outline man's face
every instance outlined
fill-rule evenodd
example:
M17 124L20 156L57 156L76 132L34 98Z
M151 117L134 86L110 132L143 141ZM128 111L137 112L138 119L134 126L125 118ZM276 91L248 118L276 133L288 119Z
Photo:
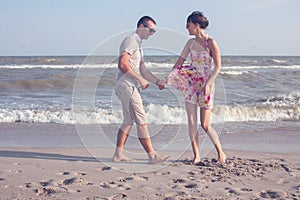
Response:
M152 21L148 21L147 23L141 25L142 31L142 39L147 39L157 31L155 30L156 26Z

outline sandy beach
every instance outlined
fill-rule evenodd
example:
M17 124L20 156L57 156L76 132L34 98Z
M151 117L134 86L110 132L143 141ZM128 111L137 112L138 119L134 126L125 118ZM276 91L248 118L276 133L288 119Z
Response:
M157 165L149 165L144 152L140 149L128 149L126 153L135 159L131 162L123 163L112 163L111 158L114 148L93 146L87 148L82 145L73 126L69 125L29 123L1 123L0 174L0 199L300 199L300 168L298 127L292 127L287 130L279 129L273 129L265 132L260 130L255 133L261 136L246 134L235 135L225 134L220 137L228 157L225 167L215 163L216 153L212 151L202 159L202 163L198 166L191 165L192 153L189 149L185 151L160 151L171 156L168 161ZM290 146L295 146L295 149L286 149L281 147ZM264 146L270 147L269 152L260 148ZM293 144L287 134L293 135ZM258 143L258 149L253 149L254 143ZM273 135L271 139L268 133ZM273 151L277 145L277 151Z

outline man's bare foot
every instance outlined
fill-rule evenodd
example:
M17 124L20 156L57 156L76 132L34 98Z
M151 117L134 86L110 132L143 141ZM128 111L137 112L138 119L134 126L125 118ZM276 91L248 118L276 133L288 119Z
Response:
M218 154L218 158L217 163L222 164L226 164L226 155L223 151L222 154L221 152L219 156Z
M192 162L193 165L198 165L199 164L201 160L200 157L195 157Z
M132 159L128 157L123 154L122 150L118 149L116 149L115 153L112 159L114 162L126 161L129 162L127 161L132 161Z
M170 159L170 156L166 156L160 155L154 152L150 153L148 153L149 157L148 163L151 164L156 164L166 161L169 157Z
M114 155L112 160L115 162L120 162L122 161L125 162L123 161L127 162L132 161L132 159L123 155L122 156L118 156Z

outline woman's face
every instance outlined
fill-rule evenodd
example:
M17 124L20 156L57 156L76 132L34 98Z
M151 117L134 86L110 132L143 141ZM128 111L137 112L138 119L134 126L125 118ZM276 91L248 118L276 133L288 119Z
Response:
M189 35L195 35L196 34L196 30L197 28L196 24L192 23L193 22L188 22L186 25L186 27L189 33Z

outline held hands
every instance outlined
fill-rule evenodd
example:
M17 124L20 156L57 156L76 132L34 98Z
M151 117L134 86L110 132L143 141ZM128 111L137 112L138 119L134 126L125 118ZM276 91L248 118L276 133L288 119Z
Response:
M163 89L166 88L166 82L163 80L157 80L155 84L156 84L161 91Z
M157 84L157 87L161 90L166 88L166 80L157 80L155 83L156 86ZM145 79L140 79L139 82L141 86L142 90L144 90L148 88L149 84L147 80Z

